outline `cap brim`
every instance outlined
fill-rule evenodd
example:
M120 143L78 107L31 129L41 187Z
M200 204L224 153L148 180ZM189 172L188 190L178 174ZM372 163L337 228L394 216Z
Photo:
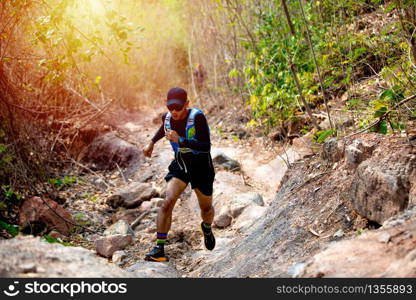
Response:
M184 101L179 99L171 99L167 100L167 106L174 104L183 105L184 105Z

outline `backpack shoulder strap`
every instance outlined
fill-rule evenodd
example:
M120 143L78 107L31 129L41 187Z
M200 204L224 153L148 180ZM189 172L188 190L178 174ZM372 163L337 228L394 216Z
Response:
M165 133L167 130L171 130L171 123L170 125L171 114L169 111L166 115L164 122L164 127Z
M194 126L195 120L196 115L200 113L202 113L202 111L196 108L192 108L190 113L189 114L186 126L188 128Z

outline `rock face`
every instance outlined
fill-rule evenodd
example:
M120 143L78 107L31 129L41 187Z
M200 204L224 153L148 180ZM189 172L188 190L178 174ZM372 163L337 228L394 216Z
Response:
M20 208L19 225L23 228L30 225L32 223L39 222L46 225L50 230L55 230L64 235L69 235L70 232L73 226L70 222L75 223L70 213L61 206L54 201L46 198L42 199L38 197L33 197L26 200ZM69 222L65 221L68 220Z
M298 275L298 277L393 277L416 277L416 261L414 260L416 253L414 246L416 242L416 208L413 207L402 214L386 221L384 226L374 231L368 232L354 239L341 241L331 245L324 251L316 255L306 263L303 269Z
M379 149L375 150L372 157L359 164L356 170L350 189L350 199L354 207L359 214L367 218L380 224L387 219L403 210L408 206L409 198L409 193L412 185L410 181L416 170L416 151L411 147L401 147L393 151L389 152Z
M295 273L299 273L299 264L316 254L329 242L340 240L352 235L358 229L364 229L368 220L362 216L381 222L407 208L410 199L414 199L415 168L416 150L401 137L394 138L376 134L362 135L354 138L362 139L362 143L353 143L352 139L345 141L346 148L351 145L358 149L348 160L355 164L349 164L345 153L340 157L329 155L335 163L332 168L322 166L321 157L311 157L309 163L297 162L286 173L282 181L278 192L267 207L250 205L232 222L232 227L245 235L244 239L232 240L228 246L228 253L201 267L196 266L191 275L203 277L290 277ZM374 242L366 240L361 242L357 247L351 245L348 251L341 251L345 244L336 247L327 255L344 261L335 265L340 269L349 262L347 257L352 256L362 271L351 272L346 275L351 277L370 276L363 270L376 260L371 258L372 254L380 260L389 251L391 259L383 270L383 276L394 276L398 274L413 276L410 245L414 245L412 228L393 229L397 224L376 237ZM218 213L222 205L222 195L218 195L216 206ZM313 273L305 273L304 277L319 276L319 270ZM359 260L360 255L368 255L367 260ZM248 219L256 220L251 224L243 224ZM327 272L329 277L343 274ZM404 250L403 261L397 261ZM335 261L328 261L327 266ZM231 203L229 197L226 203Z
M116 208L120 206L128 208L138 207L142 202L158 196L158 193L151 183L133 182L121 189L107 199L107 203L114 208Z
M117 137L113 132L109 132L94 139L92 143L81 152L80 157L83 161L93 164L91 168L102 170L110 170L116 168L116 163L121 167L130 167L134 165L137 166L142 158L142 154L137 147Z
M15 238L7 240L0 240L0 273L5 277L62 277L69 278L73 277L82 278L100 278L131 277L131 273L127 272L99 257L93 252L81 247L68 247L58 244L51 244L31 236L19 236Z
M286 273L291 257L298 257L304 251L305 243L315 238L299 224L312 224L316 217L316 208L321 209L319 204L311 202L300 203L298 197L293 196L289 193L302 183L305 170L294 170L292 176L286 176L280 190L267 208L257 205L248 205L241 213L233 227L239 230L243 229L246 236L242 239L236 239L227 244L226 253L217 257L199 269L197 265L190 276L195 277L236 277L241 278L253 276L266 277L287 277ZM313 253L315 249L311 246L308 252ZM247 220L253 223L244 224ZM333 200L329 196L325 200ZM328 187L328 192L334 188Z
M151 262L144 261L135 264L126 269L128 271L132 273L134 278L178 278L182 276L171 264L167 263L163 263Z

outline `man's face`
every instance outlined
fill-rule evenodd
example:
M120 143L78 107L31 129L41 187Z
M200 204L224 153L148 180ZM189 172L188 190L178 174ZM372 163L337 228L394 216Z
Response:
M179 110L179 111L175 109L176 110L170 110L171 115L174 120L180 120L184 119L187 115L188 100L186 102L181 110Z

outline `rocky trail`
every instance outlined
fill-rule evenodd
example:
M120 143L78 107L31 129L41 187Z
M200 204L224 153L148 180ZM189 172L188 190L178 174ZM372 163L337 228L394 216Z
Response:
M159 113L148 110L130 117L113 126L114 130L98 136L88 148L79 164L80 180L72 186L59 190L59 199L64 199L60 205L53 201L37 198L27 199L21 210L21 223L46 223L54 231L47 233L61 243L70 242L74 247L47 243L38 237L22 236L0 242L0 257L3 262L0 272L3 276L32 277L134 277L142 278L173 277L343 277L415 276L412 265L416 219L413 214L416 153L412 140L403 133L387 136L374 133L357 135L343 139L330 139L320 147L313 146L309 135L294 139L290 146L276 148L255 137L235 139L232 134L212 130L212 154L216 172L214 187L214 205L216 212L213 229L218 243L213 251L205 250L203 243L197 199L189 186L175 205L166 251L171 261L164 263L145 262L144 255L154 246L157 210L164 196L166 169L173 155L169 143L163 139L156 144L152 159L144 158L140 151L157 129L160 118ZM100 170L99 165L107 166L113 163L115 167L111 170ZM64 237L67 231L71 232L71 238ZM372 261L371 268L367 267L366 261ZM65 217L57 219L56 212ZM82 169L90 170L82 176Z
M154 244L156 228L155 224L158 206L163 199L165 186L164 177L172 157L172 151L168 142L164 140L157 142L151 159L143 157L140 150L149 140L157 129L159 117L155 112L147 111L126 122L117 123L118 138L111 132L99 137L92 143L84 157L92 161L91 168L104 163L107 158L105 152L112 151L112 159L118 161L122 166L124 155L130 155L130 164L125 168L118 167L112 172L96 171L85 176L75 189L79 190L74 196L72 191L62 190L58 196L66 200L64 206L72 215L74 223L81 224L86 228L94 228L94 231L82 230L80 234L73 236L72 241L105 257L112 263L130 272L131 276L146 277L201 277L208 266L228 256L231 249L248 234L253 225L262 219L269 206L289 163L306 151L304 147L299 147L298 154L294 147L279 155L259 139L240 140L224 137L213 130L212 139L212 154L216 171L216 178L214 184L214 205L216 212L214 227L217 243L215 250L211 252L204 248L200 226L201 219L196 197L189 185L174 208L172 224L166 249L170 259L166 265L143 261L143 257ZM16 268L6 267L8 273L22 273L18 266L34 264L32 254L26 254L26 258L16 257ZM40 267L44 274L35 271L36 276L46 276L57 275ZM66 240L65 236L55 230L49 234L61 240ZM61 227L67 225L62 219L54 223L65 223ZM30 204L26 210L31 210L35 204ZM17 242L16 247L24 247ZM23 273L28 273L25 266ZM23 244L28 237L22 239ZM132 143L136 149L132 150Z

